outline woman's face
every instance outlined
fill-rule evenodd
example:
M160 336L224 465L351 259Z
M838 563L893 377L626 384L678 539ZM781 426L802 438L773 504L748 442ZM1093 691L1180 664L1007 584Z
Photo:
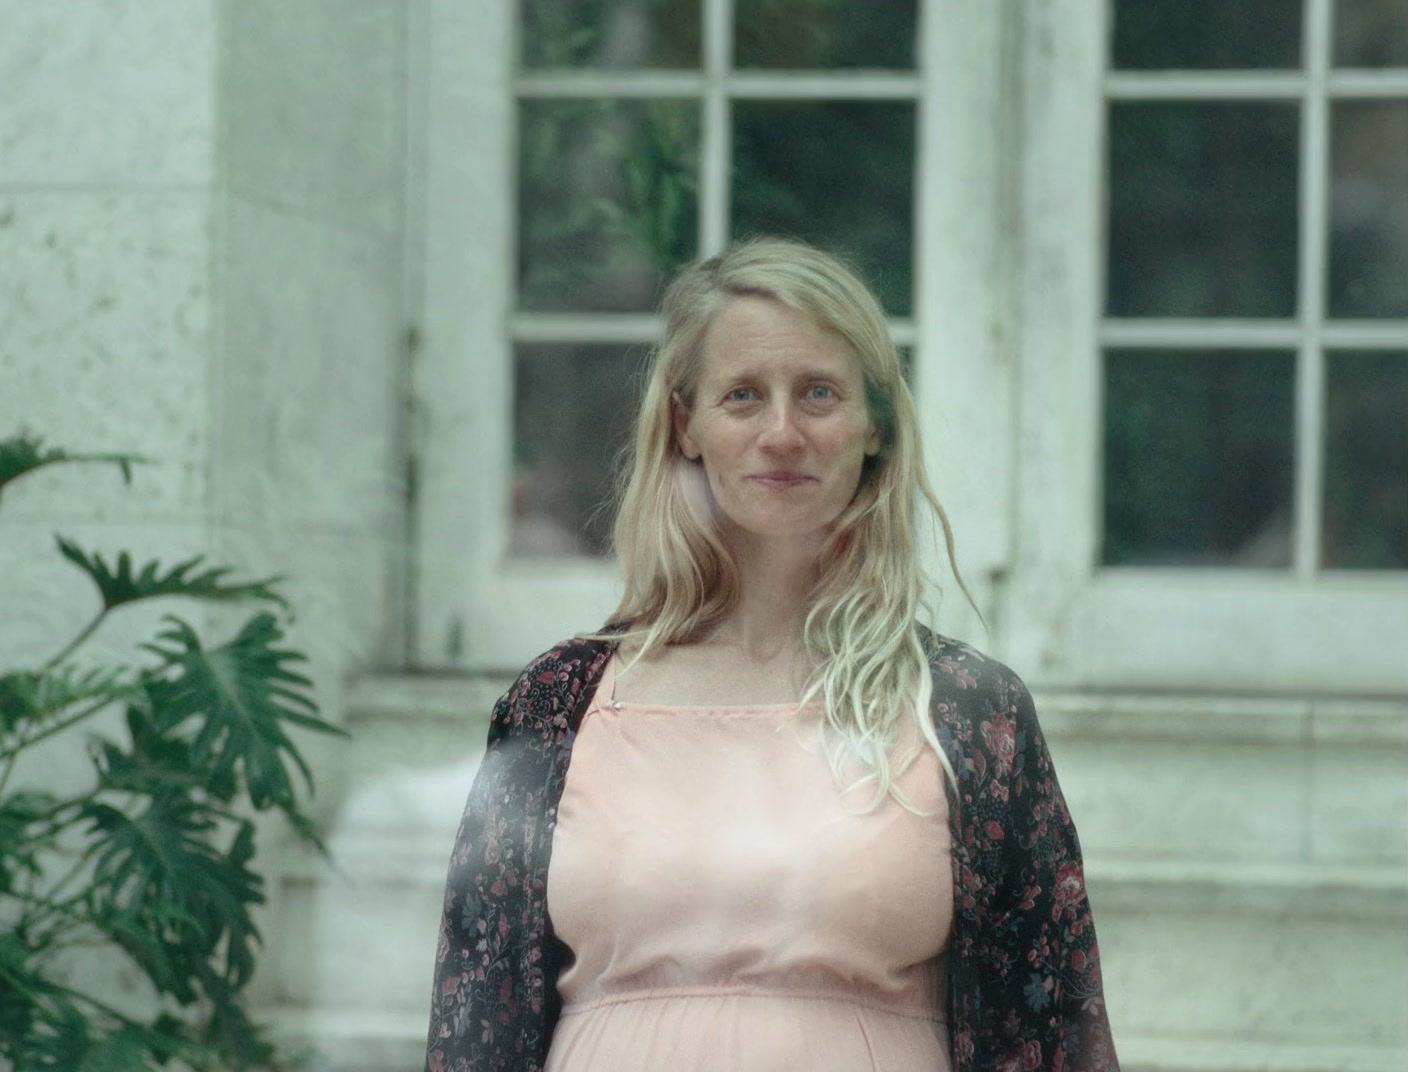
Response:
M864 458L879 452L880 435L868 416L862 372L858 362L842 339L819 328L805 315L764 297L732 297L715 317L704 339L701 373L692 410L686 411L678 399L671 400L677 441L686 458L701 461L723 523L757 536L793 536L824 533L850 503L859 485Z

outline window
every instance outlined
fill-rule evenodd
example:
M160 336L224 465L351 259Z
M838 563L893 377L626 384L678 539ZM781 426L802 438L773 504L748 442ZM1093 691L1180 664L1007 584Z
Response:
M510 556L519 559L603 554L609 541L612 462L628 437L647 349L660 330L653 312L668 274L685 261L720 250L731 238L766 232L798 235L849 255L876 287L903 343L912 340L914 190L917 127L917 0L732 0L621 0L586 4L572 0L523 0L515 88L517 106L516 297L510 332L514 349L514 478Z
M1081 513L1054 501L1050 483L1023 481L1041 512L1074 518L1063 534L1036 535L1016 614L1035 613L1026 649L1057 677L1086 683L1295 690L1338 677L1348 692L1403 688L1408 637L1408 61L1402 5L1346 0L1201 0L1172 5L1151 0L1117 0L1108 26L1095 5L1050 4L1045 11L1077 62L1026 128L1037 132L1025 172L1036 195L1078 197L1080 212L1029 218L1033 248L1052 251L1070 275L1061 285L1028 273L1034 318L1024 329L1056 333L1026 346L1024 376L1067 399L1080 430L1040 433L1047 456L1032 459L1033 474L1063 467L1087 476L1054 486L1085 500ZM1076 169L1104 203L1036 171L1048 153L1086 161ZM1073 299L1093 314L1093 332L1056 304ZM1057 10L1071 12L1074 25L1055 25Z
M508 669L561 637L599 623L619 598L615 564L600 555L611 519L602 509L611 461L628 431L645 357L660 328L653 312L662 282L680 261L721 248L735 235L774 231L798 234L850 254L886 302L894 335L908 359L941 497L963 524L965 573L980 592L1010 550L1008 503L991 495L1011 474L1011 360L1005 360L998 218L1011 194L1000 175L1004 35L1001 5L940 3L896 0L527 0L519 4L429 0L426 33L424 203L409 206L425 226L412 284L424 313L413 373L415 409L409 430L417 462L413 646L420 666Z

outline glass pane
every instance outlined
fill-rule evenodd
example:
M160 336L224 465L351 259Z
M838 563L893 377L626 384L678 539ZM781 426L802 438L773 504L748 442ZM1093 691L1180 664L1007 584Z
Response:
M1392 101L1345 101L1332 103L1332 171L1328 310L1333 317L1408 317L1408 100Z
M735 237L766 233L794 235L849 258L872 285L890 315L906 316L911 310L915 110L912 102L742 101L734 104L734 168L732 180L732 230Z
M1299 67L1303 0L1116 0L1114 7L1113 60L1116 69L1237 69L1294 68Z
M672 68L698 68L700 64L700 0L522 0L522 59L525 67Z
M519 306L528 310L645 311L654 308L661 283L673 268L693 257L697 242L698 105L683 101L528 100L521 102L519 197Z
M1325 487L1321 561L1326 568L1408 569L1408 352L1388 353L1342 352L1327 355Z
M1336 66L1365 68L1399 66L1408 66L1408 7L1403 0L1336 0L1334 19L1334 62Z
M735 0L735 66L742 68L780 68L795 69L841 68L914 69L917 0Z
M1111 316L1206 317L1289 317L1295 313L1298 215L1298 105L1290 104L1119 102L1110 104L1110 166L1107 311Z
M512 554L524 557L607 553L613 519L610 508L613 462L630 435L638 394L638 384L647 360L646 348L605 345L521 344L516 348L514 410L514 469L512 515Z
M1291 559L1295 358L1293 352L1112 350L1106 354L1104 456L1104 563L1110 565L1200 565L1285 567Z

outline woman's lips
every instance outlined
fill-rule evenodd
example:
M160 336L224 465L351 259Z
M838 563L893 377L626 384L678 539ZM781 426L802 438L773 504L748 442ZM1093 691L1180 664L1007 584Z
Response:
M773 474L761 474L751 478L766 486L781 489L789 488L812 482L814 478L803 474L789 473L777 473Z

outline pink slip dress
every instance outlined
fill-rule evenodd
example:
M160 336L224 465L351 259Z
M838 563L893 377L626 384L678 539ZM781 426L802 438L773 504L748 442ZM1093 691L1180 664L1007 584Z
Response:
M575 955L556 980L563 1002L545 1072L949 1072L944 960L953 914L947 808L939 760L927 746L896 782L923 817L889 799L867 816L873 785L841 793L815 733L823 714L821 704L691 707L616 702L614 656L579 727L555 827L546 893L553 928ZM908 723L894 757L919 735ZM840 785L849 785L864 768L851 765Z

